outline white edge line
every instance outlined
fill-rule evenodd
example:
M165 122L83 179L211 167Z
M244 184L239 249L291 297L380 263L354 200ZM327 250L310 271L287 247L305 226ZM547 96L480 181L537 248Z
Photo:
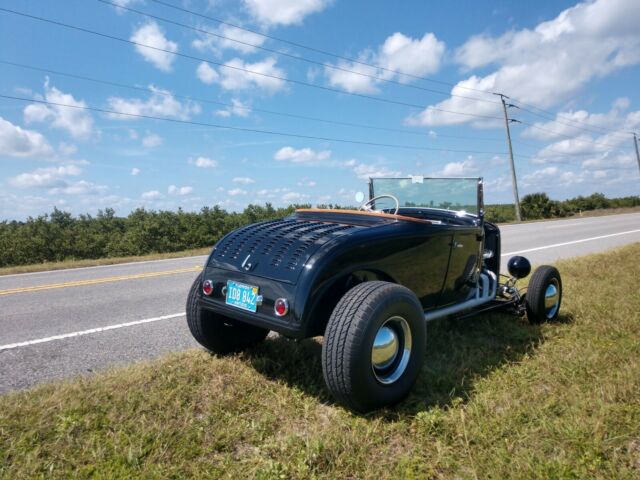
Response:
M583 239L567 242L549 245L538 247L522 250L501 254L501 257L536 251L569 245L607 238L628 234L640 232L640 229L633 230L600 236Z
M63 334L26 341L3 345L0 345L0 351L8 350L43 343L86 335L133 326L165 320L180 317L185 315L185 312L134 321L90 329Z
M28 276L41 274L58 273L72 272L80 270L95 269L113 267L136 265L152 263L156 263L192 259L197 259L201 257L208 257L208 253L203 255L189 256L163 259L140 261L135 261L123 263L116 263L110 264L89 266L83 267L65 268L41 271L33 272L28 272L12 274L0 275L0 281L4 278L20 276Z

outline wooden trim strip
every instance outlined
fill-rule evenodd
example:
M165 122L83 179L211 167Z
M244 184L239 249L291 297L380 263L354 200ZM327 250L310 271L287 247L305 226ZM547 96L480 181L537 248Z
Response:
M326 213L337 214L358 215L371 216L396 220L409 221L426 224L432 224L431 221L403 215L398 215L382 212L367 212L358 210L342 209L318 209L311 208L307 209L296 209L296 212L305 213Z

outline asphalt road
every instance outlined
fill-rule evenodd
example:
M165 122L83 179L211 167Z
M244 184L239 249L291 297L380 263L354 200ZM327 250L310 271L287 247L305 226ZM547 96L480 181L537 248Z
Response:
M196 346L188 331L184 316L185 295L206 257L194 257L26 274L0 276L0 392L25 388L45 381L88 373L116 365L156 357L164 353ZM558 259L602 251L629 243L640 242L640 213L509 225L501 227L503 264L514 254L526 255L534 264L548 263Z

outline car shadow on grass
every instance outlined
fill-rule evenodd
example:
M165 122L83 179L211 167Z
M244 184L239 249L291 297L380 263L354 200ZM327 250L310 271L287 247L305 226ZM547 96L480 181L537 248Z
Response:
M429 322L427 329L427 352L422 372L409 397L397 406L367 414L392 421L406 415L412 415L435 406L445 407L457 403L467 401L473 393L475 382L503 365L519 361L527 354L532 355L543 340L541 326L529 324L526 320L503 314L493 313L465 319L445 319ZM244 355L258 372L270 379L280 381L330 404L334 403L324 384L321 363L321 343L315 339L293 341L278 337L267 341ZM561 315L554 323L571 323L573 318L569 315Z

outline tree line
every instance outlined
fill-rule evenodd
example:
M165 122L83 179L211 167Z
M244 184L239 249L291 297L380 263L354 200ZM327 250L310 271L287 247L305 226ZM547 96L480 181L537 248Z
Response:
M227 233L241 226L260 221L284 217L294 212L296 208L309 207L309 205L292 205L285 208L275 208L267 202L266 206L250 205L241 212L229 212L216 206L202 208L199 212L171 211L155 211L138 208L125 217L117 217L113 209L100 210L95 216L84 214L76 216L56 208L51 213L29 218L24 221L0 221L0 267L78 259L92 259L172 252L211 246ZM594 209L640 206L640 196L609 199L598 193L585 197L578 197L563 201L550 200L545 193L536 193L522 197L521 206L524 219L563 217ZM495 222L514 221L513 204L486 205L486 219ZM335 205L319 205L318 208L342 208Z
M546 193L534 193L523 196L520 203L522 218L526 220L530 220L567 217L580 214L583 212L603 209L626 208L640 206L640 196L631 196L608 199L603 193L595 193L589 196L579 196L561 201L551 200ZM515 212L513 204L486 205L486 218L492 222L501 223L515 221Z

